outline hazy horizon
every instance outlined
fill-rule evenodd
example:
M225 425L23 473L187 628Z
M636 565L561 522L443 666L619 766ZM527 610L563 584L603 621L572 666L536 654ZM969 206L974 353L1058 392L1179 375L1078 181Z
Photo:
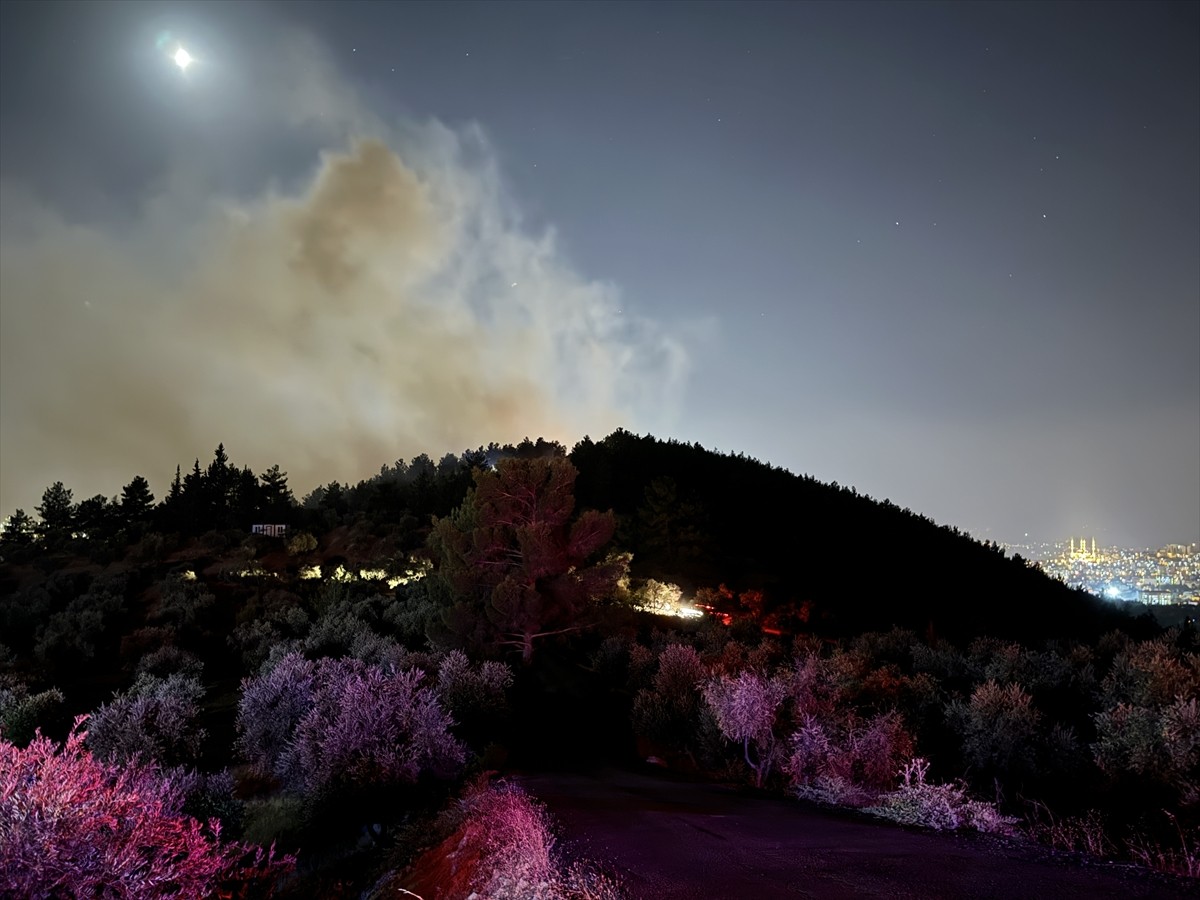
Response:
M161 499L177 464L206 463L218 442L257 473L278 462L299 495L331 480L357 482L397 459L533 438L598 440L618 427L746 455L898 504L989 541L1060 540L1083 534L1114 546L1149 547L1200 539L1200 4L336 4L99 2L0 4L0 516L35 507L47 485L61 479L77 499L113 493L141 473ZM180 45L195 59L184 71L171 58Z

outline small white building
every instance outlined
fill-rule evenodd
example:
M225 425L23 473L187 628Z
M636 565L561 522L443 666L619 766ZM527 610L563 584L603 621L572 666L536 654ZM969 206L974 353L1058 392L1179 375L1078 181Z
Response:
M272 537L286 537L288 526L285 524L254 524L251 528L251 533Z

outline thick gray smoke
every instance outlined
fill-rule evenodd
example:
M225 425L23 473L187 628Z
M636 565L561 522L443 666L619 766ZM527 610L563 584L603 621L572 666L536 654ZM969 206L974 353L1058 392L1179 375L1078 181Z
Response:
M260 470L279 461L299 492L331 479L357 480L398 457L541 435L568 441L666 411L685 374L687 357L680 343L652 323L620 312L615 288L579 276L557 250L553 233L533 234L523 228L481 132L429 123L385 128L368 116L309 47L302 56L304 77L281 78L275 112L282 124L300 128L319 120L330 149L314 158L310 178L289 190L265 185L256 196L204 196L188 178L169 179L144 202L133 222L81 223L11 182L0 188L0 514L35 506L45 485L61 478L79 499L95 493L113 494L135 474L145 474L160 497L176 463L205 462L221 440L235 462Z

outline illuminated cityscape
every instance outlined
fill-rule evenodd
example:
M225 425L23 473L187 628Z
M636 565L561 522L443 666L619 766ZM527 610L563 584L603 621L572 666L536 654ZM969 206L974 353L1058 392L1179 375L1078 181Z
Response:
M1133 549L1099 546L1094 537L1077 536L1055 543L1005 545L1008 551L1039 563L1046 573L1065 582L1111 600L1152 605L1200 604L1200 543L1173 544L1157 549Z

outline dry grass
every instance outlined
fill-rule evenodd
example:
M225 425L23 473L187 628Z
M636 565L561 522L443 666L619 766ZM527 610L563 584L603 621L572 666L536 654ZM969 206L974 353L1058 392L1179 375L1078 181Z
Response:
M1145 867L1166 873L1191 878L1200 878L1200 838L1195 829L1185 830L1174 814L1164 810L1164 814L1169 818L1179 838L1179 847L1169 847L1143 835L1137 835L1126 841L1126 848L1132 858Z
M565 865L557 851L550 818L544 807L515 785L502 781L494 784L476 783L449 811L442 824L452 826L453 832L436 847L422 855L405 876L390 880L376 896L461 897L470 900L623 900L625 895L617 880L584 861Z

